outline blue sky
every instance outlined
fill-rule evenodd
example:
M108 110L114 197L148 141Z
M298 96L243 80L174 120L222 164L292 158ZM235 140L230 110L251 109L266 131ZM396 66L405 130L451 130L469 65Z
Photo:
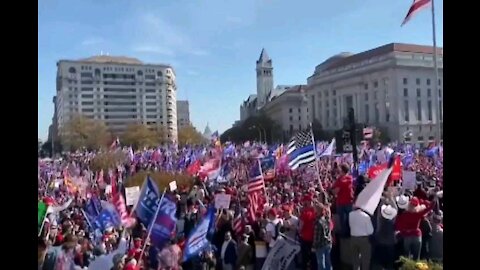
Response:
M421 11L405 27L399 27L412 1L408 0L343 0L339 1L311 0L288 1L284 0L136 0L38 0L38 137L46 139L53 112L52 98L55 92L56 62L60 59L78 59L107 52L111 55L131 56L150 63L169 63L175 68L177 76L178 99L188 99L190 103L191 121L202 132L208 122L212 130L226 131L239 117L239 104L256 90L255 63L262 48L265 47L274 64L274 84L302 84L313 73L314 67L329 57L340 52L359 52L393 42L412 43L426 45L432 44L431 29L431 18L429 9ZM443 0L436 0L437 44L443 46Z

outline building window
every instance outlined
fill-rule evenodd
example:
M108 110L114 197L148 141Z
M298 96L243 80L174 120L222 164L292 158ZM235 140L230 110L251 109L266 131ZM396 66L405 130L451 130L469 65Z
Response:
M441 79L438 79L438 84L440 87L441 83Z
M364 85L364 89L367 90L368 90L368 83L365 83Z
M431 84L431 80L429 79L427 79L426 82L427 85L430 85Z
M364 96L365 101L368 101L368 93L365 93L365 98Z
M403 84L406 85L408 84L408 79L407 78L403 78Z
M431 97L431 89L427 89L427 96L430 97Z
M408 100L405 100L404 103L404 120L405 122L409 122L409 107Z
M329 106L329 102L330 101L326 100L326 105L327 109Z
M438 95L440 99L442 96L442 92L440 88L438 91Z
M428 111L428 120L431 121L433 120L432 103L432 101L430 100L429 99L427 103Z
M378 86L378 81L374 81L374 88L377 88Z
M299 115L298 120L301 121L301 116L300 117Z
M423 139L423 136L419 136L418 139L418 141L423 141L424 137Z
M289 113L292 113L293 111L293 109L291 107L289 110Z
M421 101L419 99L417 102L417 119L418 121L422 121L421 105Z
M403 93L404 97L408 97L408 89L406 88L404 88Z
M369 105L367 104L365 104L365 122L368 123L369 123Z
M337 100L335 98L333 101L333 106L336 106L337 104Z
M298 113L301 113L301 108L298 108Z
M380 122L380 118L379 107L379 103L375 103L375 122L378 123Z
M293 117L291 116L289 117L290 121L293 121Z
M332 95L335 96L336 94L336 90L332 90Z
M416 92L417 97L421 97L421 92L419 88L418 89L417 87Z
M416 84L419 85L421 84L420 78L416 78Z
M443 121L443 110L442 101L439 101L439 108L440 120Z

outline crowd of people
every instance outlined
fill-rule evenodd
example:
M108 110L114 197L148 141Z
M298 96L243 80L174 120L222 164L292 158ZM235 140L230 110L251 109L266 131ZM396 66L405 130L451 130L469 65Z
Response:
M163 147L134 152L131 148L111 150L123 152L127 158L107 171L92 171L90 163L97 153L91 152L68 153L55 160L39 160L39 223L38 270L105 269L125 270L129 269L160 270L195 269L252 270L268 269L265 264L272 263L272 253L282 243L288 243L296 252L280 269L302 269L397 269L399 256L443 262L443 154L440 146L431 146L427 149L416 149L409 145L378 146L361 152L359 163L367 163L367 170L353 165L351 155L330 155L317 158L315 162L292 171L288 167L288 156L284 146L269 146L258 143L249 143L236 146L232 144L223 147L216 145L189 148ZM153 243L150 238L151 227L136 216L135 205L126 206L124 200L117 200L118 196L126 198L125 189L129 184L127 179L141 170L162 171L192 175L192 185L165 190L165 195L176 203L176 223L168 241L160 246ZM401 171L415 172L415 187L404 185L402 177L388 180L374 213L369 213L356 204L357 197L377 178L371 177L369 169L387 163L389 158L400 160ZM215 202L218 194L230 196L229 207L217 209L208 242L196 256L185 259L184 254L189 237ZM104 208L114 204L122 218L122 225L107 224L100 230L93 224L87 210L92 201L99 202ZM252 184L255 164L261 164L261 188L257 190ZM273 165L263 166L260 160L273 158ZM40 205L46 206L45 214L41 216ZM380 151L383 158L375 158ZM118 201L125 205L119 207Z

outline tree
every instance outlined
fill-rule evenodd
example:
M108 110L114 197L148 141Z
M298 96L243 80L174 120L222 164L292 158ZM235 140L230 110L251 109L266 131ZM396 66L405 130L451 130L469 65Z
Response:
M108 169L111 169L116 168L117 165L120 164L124 163L126 159L126 154L121 151L109 151L107 152L103 152L98 154L91 160L90 165L92 170L95 171L99 171L103 169L104 171L108 171Z
M102 121L90 119L84 117L80 115L74 117L62 128L61 135L61 139L64 149L73 150L77 150L84 147L90 150L106 147L112 138L108 131L106 126Z
M159 129L160 130L152 130L147 126L139 123L135 123L128 126L125 132L121 137L122 144L129 145L136 149L141 149L145 147L151 147L160 145L164 141L163 130Z
M259 140L266 141L270 143L275 140L280 140L282 136L280 126L267 116L262 113L258 115L250 117L244 121L241 125L233 127L226 131L221 135L221 141L243 142L249 140Z
M169 183L175 180L179 189L186 187L190 189L193 185L195 181L193 177L187 174L174 174L165 172L161 172L145 171L143 170L138 172L132 176L127 178L124 182L126 187L139 186L141 187L147 176L150 176L152 180L156 183L159 189L163 191L164 189L169 187Z
M178 134L178 142L180 145L191 144L199 145L205 143L205 138L201 135L203 134L199 133L191 124L179 129Z

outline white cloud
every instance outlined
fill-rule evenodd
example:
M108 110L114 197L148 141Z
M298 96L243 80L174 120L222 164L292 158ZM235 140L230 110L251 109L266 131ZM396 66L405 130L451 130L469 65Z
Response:
M130 29L136 36L135 40L140 40L141 46L134 45L132 49L137 52L153 53L167 55L171 56L179 54L187 54L197 56L203 56L208 54L208 52L193 45L194 43L189 36L184 33L181 29L163 19L159 16L155 14L146 12L142 14L138 19L136 27Z
M99 44L104 42L104 40L103 38L95 37L90 37L92 38L88 38L82 41L81 44L83 46L90 46Z

